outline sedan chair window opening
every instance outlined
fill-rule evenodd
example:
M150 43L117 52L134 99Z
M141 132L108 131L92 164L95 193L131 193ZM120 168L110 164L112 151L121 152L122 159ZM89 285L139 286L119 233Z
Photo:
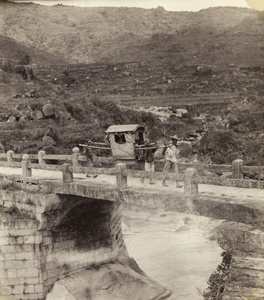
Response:
M135 132L135 141L137 145L143 145L144 143L144 132L142 131L139 131Z
M115 142L119 144L123 144L126 143L125 133L115 133Z

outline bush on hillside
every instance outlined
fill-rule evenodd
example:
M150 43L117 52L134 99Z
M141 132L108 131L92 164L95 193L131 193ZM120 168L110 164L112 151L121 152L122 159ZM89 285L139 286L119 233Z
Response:
M100 100L99 98L95 97L91 99L91 105L92 103L93 107L98 108L100 109L100 113L104 112L112 118L112 121L113 123L109 125L116 124L120 124L125 122L125 118L126 119L122 110L115 102L108 99L104 100ZM98 118L102 120L102 119L99 114ZM103 117L103 121L105 118L106 117Z
M23 53L18 60L18 64L21 65L29 65L31 60L30 56L27 54Z
M15 59L8 59L3 62L0 67L2 69L7 72L11 73L15 72L14 71L15 66L20 65L20 66L25 65L29 65L31 60L30 56L28 54L24 53L18 53L17 56L19 58Z
M12 73L14 72L14 68L16 64L17 66L17 63L13 60L7 60L3 62L1 67L5 72Z
M234 160L240 158L244 149L243 141L238 138L234 132L227 130L222 131L210 131L206 133L200 142L198 149L198 153L204 155L208 155L211 159L213 163L222 164L224 163L229 164Z
M96 97L89 100L84 98L77 101L72 100L71 102L64 102L64 107L71 117L76 120L80 123L92 123L101 128L106 129L111 125L118 124L127 124L131 123L135 124L139 123L148 126L152 126L156 125L160 123L158 119L152 114L147 112L140 112L133 110L127 109L123 109L117 104L113 101L109 100L102 100Z

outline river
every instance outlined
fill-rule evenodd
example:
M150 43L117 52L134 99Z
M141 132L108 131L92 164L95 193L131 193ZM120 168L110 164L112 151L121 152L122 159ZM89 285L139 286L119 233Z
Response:
M202 295L207 286L207 282L210 276L216 269L217 265L221 263L221 256L222 250L214 239L211 238L211 230L221 222L219 220L215 220L205 217L173 212L165 211L161 209L144 209L137 207L129 207L123 211L123 229L125 242L130 256L134 258L140 267L148 276L172 291L171 300L200 300L204 299Z

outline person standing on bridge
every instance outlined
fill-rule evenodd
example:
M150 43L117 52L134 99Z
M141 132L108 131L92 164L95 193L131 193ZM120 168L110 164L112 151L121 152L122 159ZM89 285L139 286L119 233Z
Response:
M153 149L146 149L145 152L145 171L148 172L149 176L149 184L155 184L153 180L154 164L155 159L154 158L154 153L156 150L156 148L151 148ZM150 141L147 137L144 142L144 146L146 147L150 147L151 142ZM144 183L144 178L145 177L141 178L141 182Z
M90 147L88 146L86 148L85 146L82 154L86 156L87 162L87 166L88 168L92 168L94 166L93 159L94 161L93 154L93 153ZM86 177L91 177L90 175L87 171ZM99 175L93 175L92 177L95 178ZM88 141L88 145L89 144L90 141Z
M165 173L172 172L178 174L178 167L177 162L179 154L179 149L177 148L177 144L178 138L175 134L175 136L172 136L165 153L165 165L163 171ZM176 180L176 186L177 188L181 188L183 186L179 184L178 180ZM163 186L168 186L166 182L166 177L165 177L162 183Z

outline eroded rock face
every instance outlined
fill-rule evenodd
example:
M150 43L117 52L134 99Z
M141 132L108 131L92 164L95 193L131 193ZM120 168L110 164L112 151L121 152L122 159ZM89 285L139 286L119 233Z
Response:
M76 300L68 291L65 286L57 282L56 282L51 292L47 295L46 300Z
M51 292L47 296L46 300L85 300L89 299L98 300L119 300L138 300L165 299L170 296L171 292L146 276L139 268L133 259L125 258L125 261L108 263L98 266L91 267L83 271L74 274L69 277L60 280L56 282Z

